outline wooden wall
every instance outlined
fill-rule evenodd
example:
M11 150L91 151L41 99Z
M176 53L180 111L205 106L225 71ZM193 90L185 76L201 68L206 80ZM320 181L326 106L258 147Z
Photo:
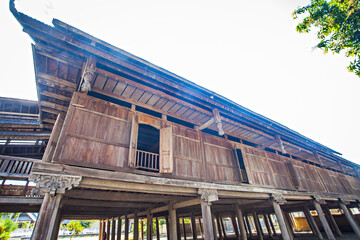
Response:
M53 162L103 169L132 172L139 174L148 174L174 178L231 184L246 184L240 182L239 164L233 149L240 149L248 177L249 184L271 188L317 192L343 193L360 195L360 182L357 178L314 166L309 164L267 151L227 140L223 138L205 133L136 111L79 93L75 93L57 143ZM130 163L129 156L130 141L136 145L136 124L140 123L151 125L159 129L171 127L172 140L171 167L164 173L151 173L135 169Z

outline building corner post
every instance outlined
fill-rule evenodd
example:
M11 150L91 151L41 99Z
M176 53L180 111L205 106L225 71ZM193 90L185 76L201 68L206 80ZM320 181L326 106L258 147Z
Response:
M272 194L272 202L275 213L276 216L278 221L281 233L283 240L291 240L285 220L282 210L280 206L281 205L282 205L287 202L286 201L281 194Z
M199 189L198 192L201 198L201 208L203 221L204 229L204 240L214 240L215 236L214 235L214 228L212 220L211 206L211 202L219 200L218 199L218 195L217 190L209 189Z

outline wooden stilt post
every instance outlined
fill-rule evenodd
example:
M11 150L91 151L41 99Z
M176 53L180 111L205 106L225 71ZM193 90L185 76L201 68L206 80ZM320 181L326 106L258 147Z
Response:
M313 234L318 237L318 239L322 240L324 239L314 219L310 212L310 210L306 207L304 207L304 213L309 224L312 228Z
M166 221L166 228L167 236L167 240L170 240L170 231L169 222L169 218L167 215L165 219Z
M341 208L344 212L345 215L351 226L358 238L360 238L360 229L358 225L355 221L352 214L347 207L347 206L345 205L349 203L343 200L340 200L339 204Z
M102 240L103 224L102 226L103 220L100 220L99 223L99 231L98 240Z
M218 199L218 195L216 190L204 189L199 189L198 192L201 197L201 207L202 215L204 226L204 240L214 240L212 217L211 210L210 205L211 207L211 202L219 200Z
M115 218L112 218L112 223L111 236L111 240L115 240L115 232L116 222Z
M185 220L183 216L182 221L183 230L184 240L186 240L186 233Z
M195 214L196 213L192 212L191 217L191 222L192 230L193 240L197 240L197 234L196 223Z
M335 240L335 237L326 219L323 211L320 204L324 204L326 202L316 197L314 197L313 203L315 208L317 212L321 223L329 240Z
M135 211L134 218L134 227L133 236L133 240L139 240L139 219L136 212Z
M141 223L141 239L144 240L144 222L142 218Z
M285 210L282 210L283 212L284 219L287 227L288 229L289 234L291 239L294 239L294 233L290 218L289 213L284 211Z
M124 232L125 235L124 239L127 240L129 240L129 220L127 215L125 215L125 217L124 221L125 227L124 226L125 230L125 234Z
M157 240L160 240L160 233L159 220L157 216L156 219L156 232Z
M147 240L152 240L152 236L153 236L152 234L153 220L152 216L149 210L147 213ZM124 239L127 240L129 239Z
M227 238L226 233L226 231L224 225L223 219L221 215L219 213L219 220L221 224L221 227L224 239Z
M219 214L217 214L216 217L217 228L218 232L219 238L221 240L223 239L222 230L220 219Z
M117 221L118 227L117 236L117 240L121 240L121 233L122 229L120 228L122 228L121 224L122 226L122 221L121 216L118 216L118 223Z
M214 239L217 240L218 239L217 234L217 228L215 222L216 218L215 214L212 213L212 217L213 231Z
M204 238L203 225L201 219L202 218L197 219L199 220L200 233L202 238ZM216 234L214 235L215 237L216 239ZM213 226L215 226L214 224Z
M180 223L180 219L177 215L176 222L177 235L177 239L180 240L181 240L181 232Z
M64 194L57 194L56 196L52 196L50 193L46 193L42 204L40 210L38 218L33 232L32 239L56 239L58 232L56 232L56 228L58 231L58 227L56 225L60 217L60 202Z
M240 240L240 236L239 232L238 225L237 223L234 215L231 215L231 220L232 224L235 234L235 236L238 237L236 238Z
M242 211L239 206L238 204L235 205L236 215L238 220L239 234L238 240L246 240L247 238L246 234L246 230L244 220Z
M271 239L273 235L271 229L271 228L268 221L267 222L267 218L266 216L268 215L264 214L261 216L263 216L263 220L265 224L266 230L267 228L268 235Z
M111 226L110 222L111 224L110 219L107 219L107 227L106 236L106 240L110 240L110 231L111 227L110 224Z
M329 222L333 228L333 232L334 230L337 236L341 236L343 235L340 230L334 218L331 213L330 209L326 206L324 204L323 208L324 212L327 217L329 221Z
M247 213L245 216L245 220L247 224L249 231L249 235L250 239L253 237L252 232L252 226L250 224L249 219Z
M276 217L277 217L277 221L278 221L281 232L282 238L284 240L289 240L291 239L287 228L280 204L283 204L287 201L281 196L283 195L273 194L272 195L272 202Z
M263 233L259 220L259 218L256 212L253 212L253 216L254 220L257 233L257 235L258 239L263 240Z
M273 232L273 236L276 236L277 234L272 220L271 215L272 214L266 214L266 217L268 221L270 224L271 228Z
M176 209L173 209L173 204L174 203L170 202L169 207L169 215L168 219L169 225L169 239L172 240L176 240L178 239L178 235L177 230L178 232L177 225L178 225L177 222L178 222L176 214Z

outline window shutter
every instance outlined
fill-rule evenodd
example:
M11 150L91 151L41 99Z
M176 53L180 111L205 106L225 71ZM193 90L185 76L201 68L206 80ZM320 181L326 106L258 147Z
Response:
M173 171L173 144L172 127L168 127L160 129L160 170L159 168L160 173L172 173Z
M138 135L138 122L135 114L133 114L131 124L130 140L129 149L129 154L128 163L130 167L134 167L135 165L136 158L136 154Z

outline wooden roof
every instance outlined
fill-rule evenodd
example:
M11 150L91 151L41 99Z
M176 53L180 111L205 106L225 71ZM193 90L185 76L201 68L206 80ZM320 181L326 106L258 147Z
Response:
M358 165L340 157L339 153L298 133L276 122L250 110L220 95L138 57L111 45L80 30L56 19L52 20L53 26L47 25L17 11L12 0L10 0L10 10L22 26L24 31L34 40L33 51L37 88L39 100L40 120L42 124L54 124L57 114L66 114L73 92L78 91L81 83L82 70L89 56L94 56L96 60L96 73L92 88L93 96L104 96L133 104L162 113L175 118L200 126L213 117L213 109L218 109L221 116L225 134L258 145L281 152L278 140L282 142L287 153L293 156L339 171L349 168L349 172L353 171L353 167L358 168ZM215 124L211 124L208 128L217 131Z

